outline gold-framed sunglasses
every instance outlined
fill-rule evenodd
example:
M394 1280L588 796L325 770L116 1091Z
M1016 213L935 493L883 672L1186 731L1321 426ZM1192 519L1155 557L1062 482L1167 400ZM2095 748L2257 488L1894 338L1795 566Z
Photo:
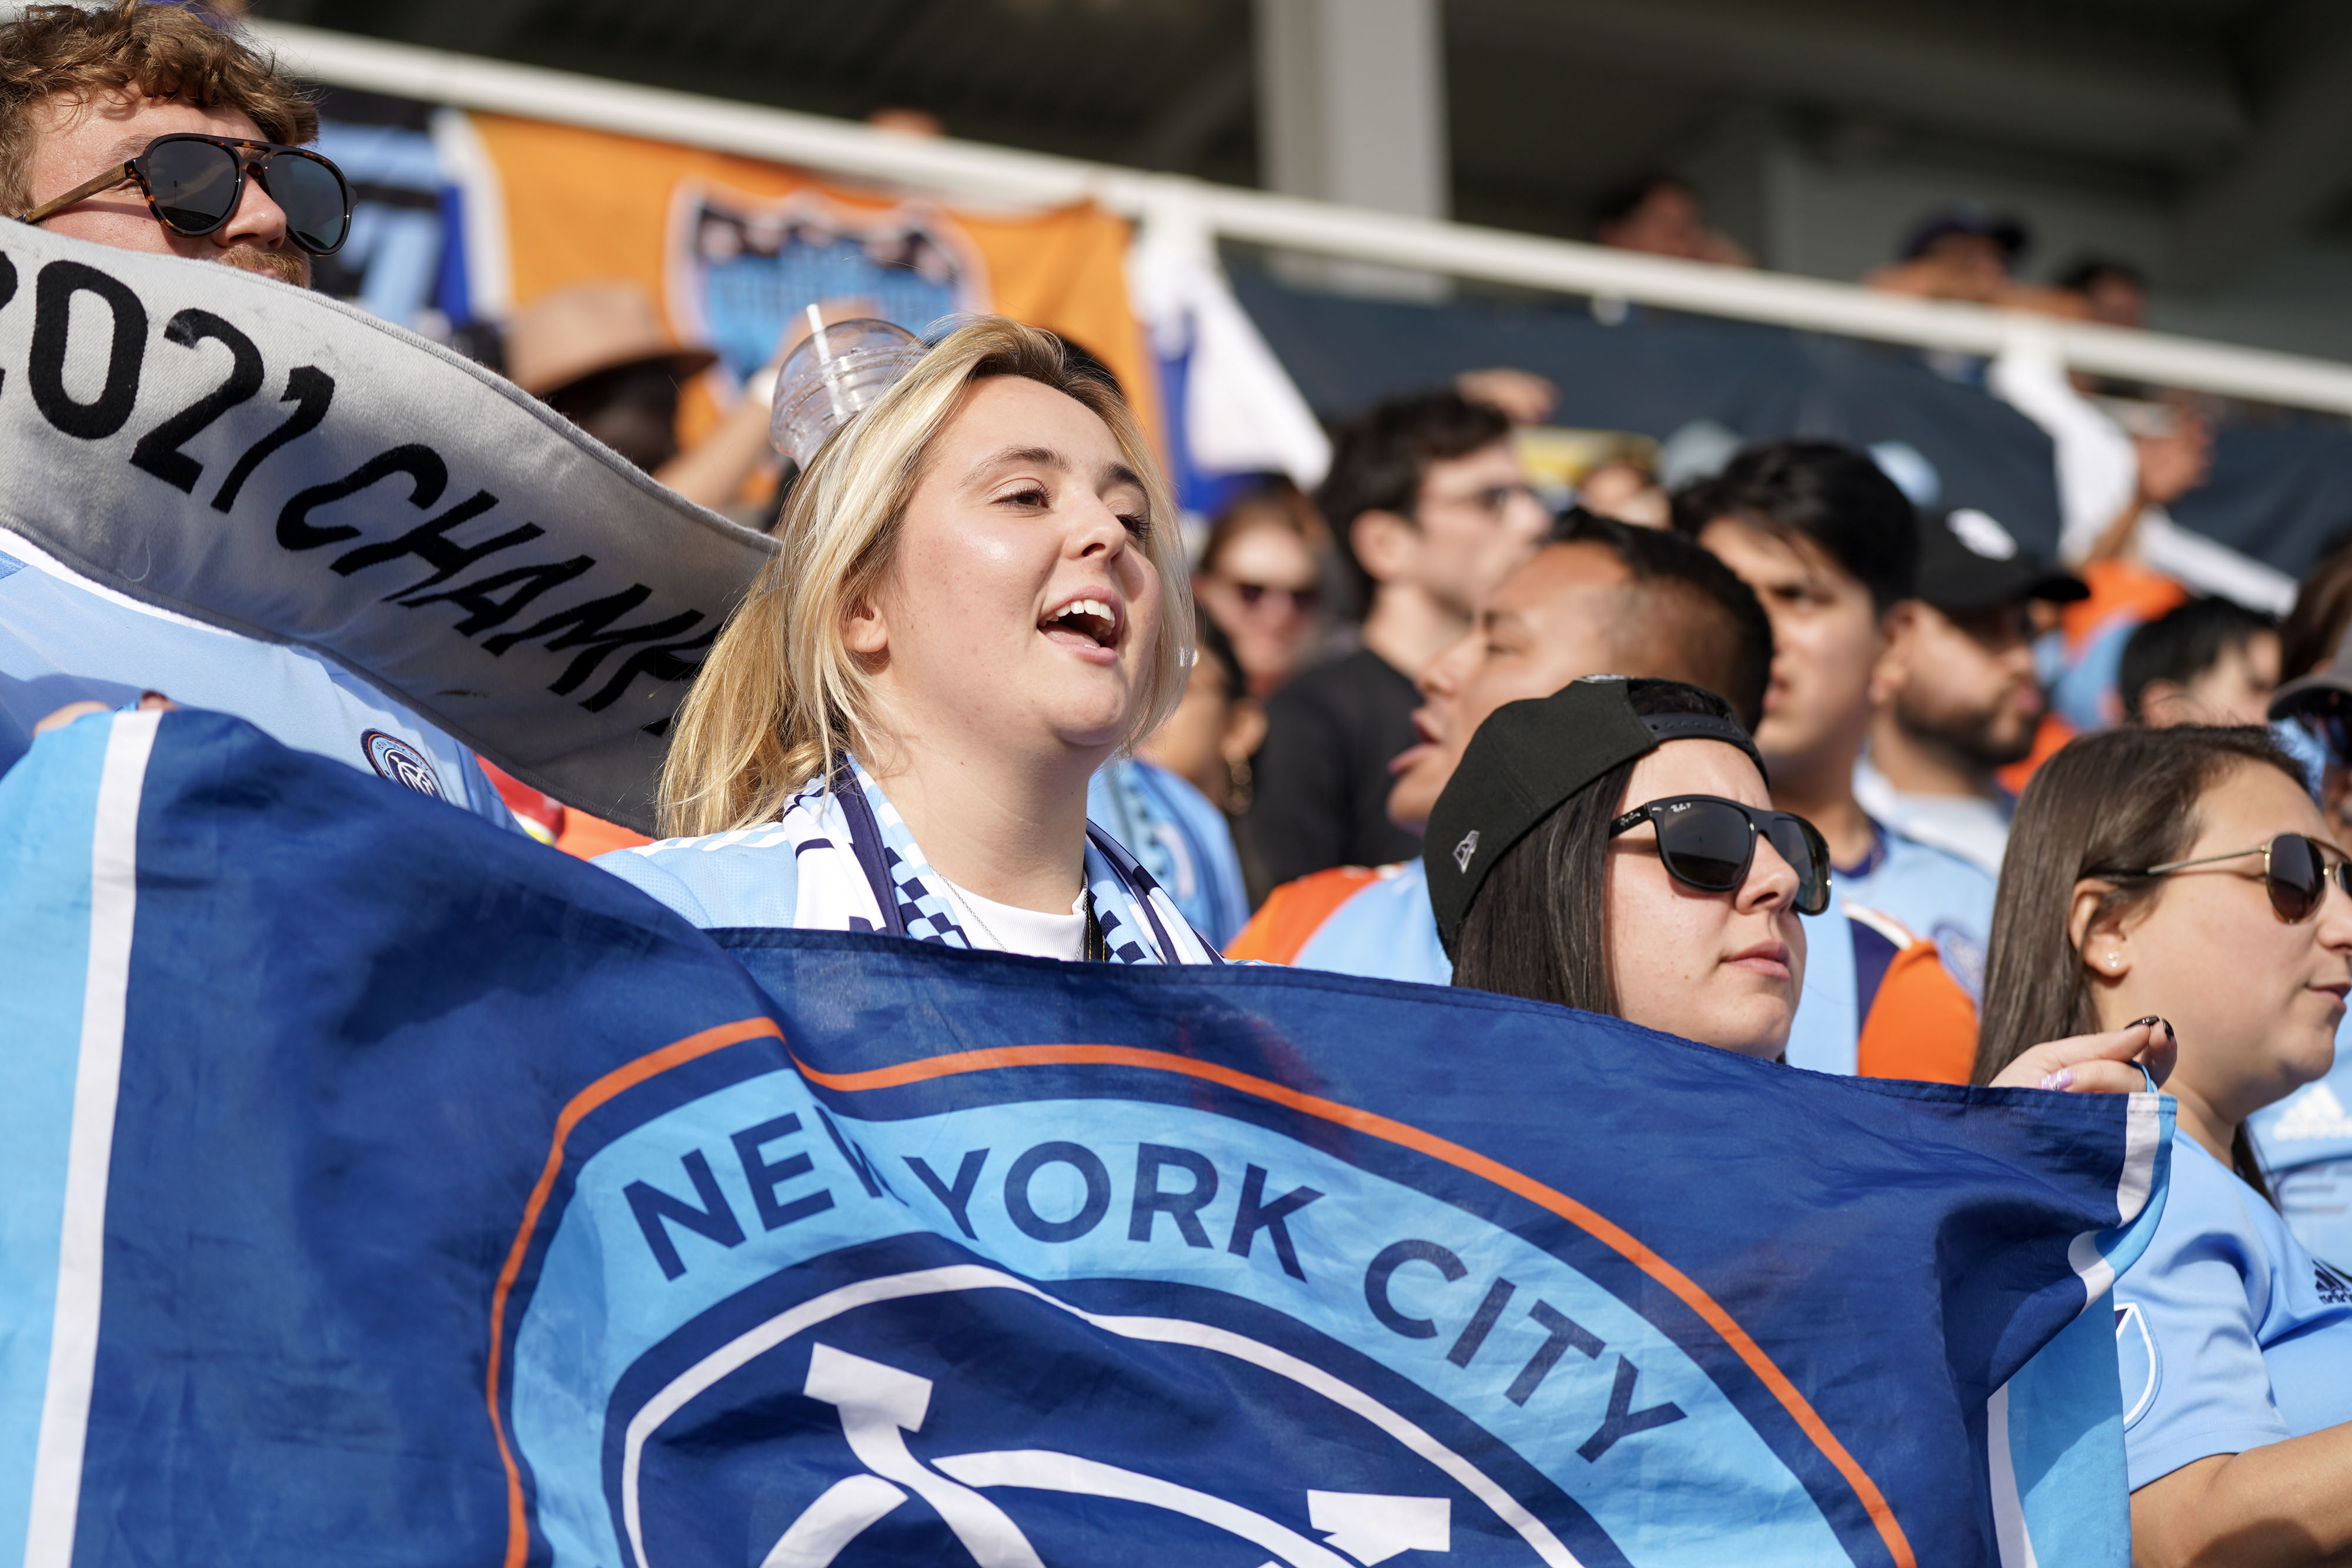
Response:
M289 239L314 257L331 255L343 246L351 228L353 193L337 165L314 151L257 141L184 132L158 136L142 152L65 193L22 214L19 221L36 225L89 197L127 183L137 184L156 221L173 233L194 238L210 235L230 220L239 207L248 172L285 214Z
M2263 881L2275 914L2287 924L2298 924L2317 913L2330 880L2352 897L2352 863L2338 858L2331 862L2319 843L2300 833L2282 833L2262 845L2235 852L2151 866L2138 875L2155 877L2194 867L2219 863L2259 854L2263 857Z

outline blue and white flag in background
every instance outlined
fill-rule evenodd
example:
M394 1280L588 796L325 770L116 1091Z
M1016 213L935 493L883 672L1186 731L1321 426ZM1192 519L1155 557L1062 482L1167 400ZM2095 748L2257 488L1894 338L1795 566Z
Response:
M2160 1209L2171 1122L2160 1098L2040 1095L1831 1079L1696 1047L1618 1022L1507 998L1291 970L1074 967L848 934L698 933L606 873L208 713L100 715L41 739L0 784L0 1529L31 1568L142 1564L709 1565L1156 1563L1927 1564L2125 1562L2118 1391L2104 1293Z

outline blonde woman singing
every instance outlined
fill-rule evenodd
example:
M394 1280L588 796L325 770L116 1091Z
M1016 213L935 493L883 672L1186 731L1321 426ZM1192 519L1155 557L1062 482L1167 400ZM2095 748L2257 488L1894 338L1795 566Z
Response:
M1086 820L1087 783L1098 765L1151 731L1174 706L1186 685L1192 613L1171 504L1151 452L1115 386L1067 358L1054 336L1001 318L968 322L931 348L892 390L827 440L803 473L778 533L782 548L718 642L678 718L662 786L664 841L604 857L601 863L706 928L756 926L882 931L944 944L1062 958L1149 963L1218 961L1130 854Z

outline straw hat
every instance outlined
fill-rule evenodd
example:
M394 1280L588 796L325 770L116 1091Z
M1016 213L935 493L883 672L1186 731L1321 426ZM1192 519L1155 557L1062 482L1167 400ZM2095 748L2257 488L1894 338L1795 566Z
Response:
M506 357L509 378L532 395L543 397L593 374L638 363L665 362L680 380L698 374L719 357L708 349L682 348L671 340L646 289L635 282L616 279L573 284L549 293L515 315L506 335Z

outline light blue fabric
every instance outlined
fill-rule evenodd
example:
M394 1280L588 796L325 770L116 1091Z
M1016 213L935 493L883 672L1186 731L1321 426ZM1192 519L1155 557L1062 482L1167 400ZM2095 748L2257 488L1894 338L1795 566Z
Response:
M2116 1385L2113 1297L2108 1293L2098 1300L2021 1368L2006 1387L2008 1457L2034 1563L2126 1568L2129 1559L2129 1521L2122 1415Z
M2318 1258L2352 1270L2352 1018L2338 1031L2335 1065L2329 1074L2249 1118L2248 1127L2282 1214L2297 1239Z
M1865 754L1855 763L1853 787L1858 803L1874 821L1919 842L1941 849L1979 867L1988 875L1997 879L2016 801L2004 793L1996 800L1978 797L1916 794L1898 791Z
M1118 758L1097 771L1088 784L1087 817L1128 849L1159 883L1188 921L1221 949L1241 932L1251 912L1231 829L1223 813L1193 785L1169 770L1141 758Z
M2133 1490L2210 1454L2232 1454L2352 1421L2352 1282L2317 1263L2268 1204L2202 1147L2186 1136L2175 1139L2170 1189L2156 1238L2116 1284L2117 1335L2130 1481Z
M160 691L183 706L216 710L247 719L283 744L383 776L385 769L371 761L370 736L381 736L426 764L438 797L509 829L520 830L468 749L370 685L306 650L239 635L110 596L43 562L28 562L0 551L0 769L11 766L26 751L37 721L69 703L92 699L117 707L135 703L145 690ZM400 757L394 769L414 774L414 762Z
M972 948L945 890L945 880L928 862L903 820L877 783L853 758L847 762L883 840L879 845L858 845L841 801L816 783L807 786L789 802L777 821L731 832L661 841L605 854L593 862L631 883L704 929L782 928L870 931L888 928L858 853L861 847L885 867L899 916L909 938ZM1112 962L1146 964L1221 962L1215 950L1189 924L1147 871L1135 883L1091 841L1085 849L1085 874ZM1176 951L1163 952L1157 932L1164 930Z
M1444 986L1452 984L1452 966L1440 942L1427 893L1425 866L1414 859L1378 868L1378 878L1357 891L1328 915L1295 957L1294 966L1366 977Z
M1835 873L1832 883L1843 900L1890 915L1914 935L1935 941L1945 967L1972 1000L1979 998L1996 886L1994 878L1979 866L1953 853L1916 841L1895 830L1880 826L1880 850L1868 868L1859 873Z
M8 964L0 999L0 1143L10 1163L9 1205L0 1208L0 1540L21 1543L26 1535L57 1300L67 1177L89 972L96 802L113 723L84 719L45 736L35 759L0 779L0 807L20 829L0 842L0 879L22 892L0 901L0 955L46 954L45 962Z
M1860 1029L1859 986L1851 920L1845 911L1840 887L1833 879L1831 906L1820 915L1802 917L1807 946L1803 985L1784 1058L1790 1066L1851 1077L1857 1071Z

